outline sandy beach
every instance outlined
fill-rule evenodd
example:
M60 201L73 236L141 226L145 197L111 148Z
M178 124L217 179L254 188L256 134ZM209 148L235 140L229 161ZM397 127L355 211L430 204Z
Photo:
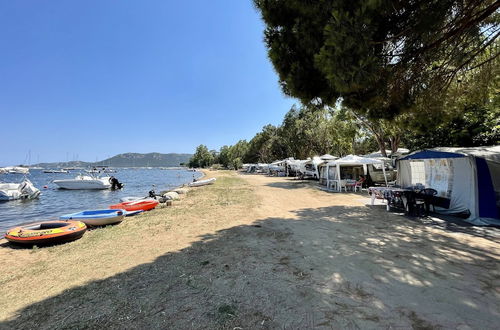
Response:
M206 178L217 177L217 184L192 189L173 205L127 219L120 225L88 231L82 239L68 244L44 248L14 249L4 240L0 241L0 329L72 329L95 328L138 329L277 329L345 329L496 329L500 323L500 230L493 228L464 227L433 219L418 220L386 211L383 205L370 206L367 193L330 193L319 190L316 183L284 178L239 174L233 171L208 171Z

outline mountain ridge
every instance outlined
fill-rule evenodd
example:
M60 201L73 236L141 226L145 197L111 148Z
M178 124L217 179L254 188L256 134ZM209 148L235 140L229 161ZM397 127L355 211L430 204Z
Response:
M40 163L32 166L47 168L52 168L54 167L58 168L81 167L85 168L90 167L108 166L111 167L173 167L180 166L181 163L186 164L192 156L192 154L182 153L167 153L165 154L156 152L146 153L135 153L129 152L127 153L122 153L100 161L94 162L73 161L61 162Z

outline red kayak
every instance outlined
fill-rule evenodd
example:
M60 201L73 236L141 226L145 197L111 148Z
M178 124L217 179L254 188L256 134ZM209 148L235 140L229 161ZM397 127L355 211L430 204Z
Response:
M136 201L124 202L110 206L110 209L123 209L127 211L139 211L137 210L147 211L155 208L159 203L158 201L154 200L144 200L140 201Z

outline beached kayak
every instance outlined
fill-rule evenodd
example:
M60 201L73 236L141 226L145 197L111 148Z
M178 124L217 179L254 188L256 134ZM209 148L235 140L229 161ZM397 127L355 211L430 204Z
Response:
M141 213L145 211L141 210L136 210L134 211L124 211L125 217L133 216Z
M209 178L211 179L201 180L189 183L188 184L189 187L196 187L213 184L216 180L216 178Z
M4 237L9 241L16 244L29 245L47 245L61 243L75 240L80 238L86 231L87 227L83 222L77 221L48 221L46 222L34 223L23 226L19 226L8 230Z
M138 201L124 202L110 206L110 209L122 209L128 211L133 211L140 210L147 211L155 208L159 203L158 201L154 200L140 200Z
M88 210L76 213L60 216L60 220L76 220L84 222L87 226L101 226L114 224L122 222L125 216L125 210L119 209L112 209L114 210L107 209L102 210Z

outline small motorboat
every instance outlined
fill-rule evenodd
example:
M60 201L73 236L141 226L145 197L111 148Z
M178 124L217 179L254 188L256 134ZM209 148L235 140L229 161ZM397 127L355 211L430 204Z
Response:
M38 198L40 194L40 190L35 187L29 179L25 179L20 183L0 183L0 201L5 201L21 199L33 199Z
M76 240L83 236L87 228L87 227L83 222L77 221L49 221L45 222L35 223L23 226L19 226L8 230L5 237L9 242L24 245L47 245L61 243Z
M69 173L69 171L64 169L57 170L49 169L47 170L43 170L43 173Z
M189 183L188 184L189 187L196 187L213 184L216 180L216 178L211 178L209 179L196 181Z
M76 190L98 190L109 189L111 186L111 177L102 177L94 176L79 175L72 179L68 179L56 180L52 181L61 189Z
M110 206L110 209L122 209L128 211L134 211L139 210L146 211L154 209L159 203L158 201L154 200L140 200L138 201L124 202L113 205Z
M122 222L125 216L125 210L119 209L104 209L102 210L88 210L76 213L60 216L60 220L77 220L83 222L88 226L103 226L107 225L116 224Z
M29 168L20 166L11 166L7 167L4 167L3 170L5 173L16 174L22 174L26 175L29 174Z

